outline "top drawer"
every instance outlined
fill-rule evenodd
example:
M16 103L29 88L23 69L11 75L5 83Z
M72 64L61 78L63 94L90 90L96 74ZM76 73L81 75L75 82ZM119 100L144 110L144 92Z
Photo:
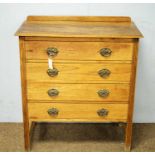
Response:
M36 60L41 59L47 59L48 57L47 50L50 52L52 52L52 48L55 48L58 52L53 58L53 59L58 60L132 60L133 44L134 43L124 43L104 42L62 42L42 41L26 41L25 45L26 49L26 58L28 59L32 59Z

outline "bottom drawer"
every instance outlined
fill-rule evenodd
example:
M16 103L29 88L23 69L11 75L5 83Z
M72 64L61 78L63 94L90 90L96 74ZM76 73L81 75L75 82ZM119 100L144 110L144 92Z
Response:
M29 119L31 119L37 121L69 121L74 122L78 121L93 122L126 122L127 120L128 104L108 104L94 104L73 104L55 103L29 103L28 106L29 115Z

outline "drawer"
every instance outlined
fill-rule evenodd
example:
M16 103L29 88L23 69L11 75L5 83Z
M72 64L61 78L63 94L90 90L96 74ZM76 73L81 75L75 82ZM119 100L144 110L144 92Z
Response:
M54 68L57 70L48 70L48 66L47 63L27 63L26 66L27 74L27 78L28 82L43 82L62 83L128 83L130 82L131 64L117 64L103 63L99 62L101 63L71 63L73 64L67 63L54 63Z
M29 82L28 85L27 97L29 101L32 100L54 101L68 101L72 100L79 101L103 101L128 101L129 95L129 84L53 84L52 82L50 83L33 83Z
M132 60L133 47L133 43L123 43L103 42L60 42L42 41L26 41L25 45L26 51L26 58L29 59L46 59L48 58L47 49L50 53L51 52L56 54L53 58L53 59L60 60ZM57 52L58 52L57 55L56 52ZM54 53L53 51L54 49Z
M52 103L54 104L48 103L30 103L28 104L29 114L29 118L32 119L44 121L60 120L67 119L74 120L97 121L111 121L109 122L116 121L124 121L124 123L127 119L128 104L94 104L69 104L61 103L63 104L57 103Z

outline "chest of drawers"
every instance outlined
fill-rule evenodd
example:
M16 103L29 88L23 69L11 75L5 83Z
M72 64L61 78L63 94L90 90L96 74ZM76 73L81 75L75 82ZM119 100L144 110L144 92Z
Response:
M29 16L25 22L21 26L15 34L19 36L20 50L21 74L22 91L23 111L24 124L25 146L26 151L30 148L30 129L33 122L93 122L98 122L102 123L107 122L123 122L126 124L125 147L126 150L130 150L131 145L132 125L132 120L134 100L135 78L138 47L138 42L142 35L131 20L130 17L114 17L70 16Z

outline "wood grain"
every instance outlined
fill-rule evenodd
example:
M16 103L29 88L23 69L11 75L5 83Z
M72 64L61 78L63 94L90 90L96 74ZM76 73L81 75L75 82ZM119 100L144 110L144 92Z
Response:
M131 149L132 133L132 124L133 126L132 121L133 117L134 101L135 88L136 72L137 64L138 48L138 43L135 43L134 46L133 62L132 66L131 79L132 82L130 86L130 91L129 104L128 113L127 124L126 129L125 144L125 149L126 151L130 151Z
M26 44L26 55L27 59L48 59L47 50L47 48L52 47L53 47L57 48L59 52L58 55L53 58L55 60L103 60L132 60L133 48L133 43L118 43L98 42L82 42L84 43L78 42L59 42L41 41L27 41ZM112 52L111 56L107 57L101 56L100 51L103 48L109 48Z
M73 100L80 101L84 100L85 101L104 101L102 102L109 101L128 101L129 95L129 84L59 84L47 83L43 82L45 83L29 83L27 84L28 88L27 93L27 97L29 101L32 100L36 100L55 101L68 101ZM97 92L102 89L104 89L109 90L110 94L108 97L104 98L100 97L97 93ZM50 97L47 93L47 91L50 89L56 89L59 91L59 95L54 97Z
M28 21L24 22L21 27L20 27L16 33L17 36L30 36L59 37L80 37L99 38L97 37L104 38L139 38L143 37L142 35L133 22L130 22L130 18L129 17L125 18L123 17L115 18L113 17L108 19L108 17L100 17L102 18L95 17L91 17L85 16L87 17L74 17L71 21L70 17L38 17L40 18L34 17L28 17ZM54 19L55 21L51 20L47 21L49 19Z
M27 19L28 22L33 21L49 21L47 22L52 21L81 21L79 22L85 21L90 22L88 21L96 22L100 22L98 21L103 22L131 22L131 18L126 16L28 16Z
M52 103L54 104L48 103L30 103L28 104L29 108L29 118L31 119L42 120L42 121L44 120L49 121L47 120L53 121L51 120L66 119L71 119L71 120L75 119L78 121L80 121L80 119L85 120L96 120L104 122L105 120L105 122L109 121L110 122L117 121L121 121L125 122L127 118L127 114L128 104L95 104L95 102L92 106L92 104L64 104ZM59 110L59 112L58 116L50 116L47 112L48 108L49 110L51 108L55 108ZM101 109L103 108L109 111L108 115L104 117L98 116L97 111Z
M25 97L27 97L26 93L27 95L27 90L26 86L27 88L26 77L26 68L25 64L26 60L25 55L26 54L25 51L25 46L24 37L20 37L19 39L20 55L20 66L21 80L22 96L22 103L23 115L24 131L25 148L26 151L29 151L30 147L30 138L29 134L30 136L29 124L28 111L27 102L27 98Z
M129 83L130 81L131 64L113 63L112 65L111 62L95 62L97 63L92 62L82 63L83 62L69 63L64 63L58 62L60 63L55 62L53 63L54 67L55 68L59 71L58 75L54 77L50 77L47 73L48 67L48 62L44 63L28 63L26 64L27 76L27 81L32 83L41 82L63 83ZM104 78L99 75L98 71L102 69L108 69L111 73L108 77Z

